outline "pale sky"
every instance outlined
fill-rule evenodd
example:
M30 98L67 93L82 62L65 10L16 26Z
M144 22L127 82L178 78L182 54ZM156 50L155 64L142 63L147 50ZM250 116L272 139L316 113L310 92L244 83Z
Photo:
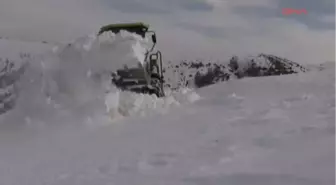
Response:
M330 0L0 0L0 37L9 37L17 39L37 41L65 42L96 31L104 24L124 22L141 21L150 24L152 29L157 31L159 46L163 53L165 60L190 59L213 59L225 60L233 55L244 56L250 54L254 55L262 52L282 56L300 63L319 63L329 60L334 61L335 44L335 0ZM282 8L306 9L307 14L297 15L282 15Z

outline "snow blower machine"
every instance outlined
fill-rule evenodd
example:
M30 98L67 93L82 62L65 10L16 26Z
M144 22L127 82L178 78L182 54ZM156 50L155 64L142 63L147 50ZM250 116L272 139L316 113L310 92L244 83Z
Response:
M163 86L164 80L163 75L162 56L160 51L154 50L157 41L155 32L149 30L149 26L141 22L135 22L137 23L114 24L107 25L102 27L97 35L100 35L105 32L112 32L116 34L123 30L139 35L144 39L149 32L153 44L151 48L146 52L144 61L142 66L141 63L138 67L132 68L125 67L124 69L120 69L112 73L112 83L118 88L122 90L136 92L134 93L154 94L158 97L162 97L165 96Z

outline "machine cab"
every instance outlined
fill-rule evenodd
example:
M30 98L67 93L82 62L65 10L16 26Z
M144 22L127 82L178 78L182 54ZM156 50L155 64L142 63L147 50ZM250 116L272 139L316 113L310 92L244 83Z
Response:
M107 25L102 27L99 32L98 35L101 35L102 33L110 31L116 34L120 32L121 30L125 30L129 32L138 34L139 35L144 38L147 32L151 32L152 31L148 31L149 27L149 26L145 24L140 22L135 22L137 23L129 23L111 24ZM156 43L156 39L155 36L151 38L153 42Z
M135 92L155 94L160 97L164 96L163 87L162 57L160 51L153 51L157 41L156 39L156 35L154 31L149 31L149 25L139 22L134 23L110 24L102 27L99 31L98 36L105 32L109 32L110 31L116 34L123 30L139 35L143 38L145 38L147 33L151 33L151 38L153 45L146 53L144 61L145 65L134 68L126 68L117 70L113 75L113 83L121 89L125 90L129 90Z

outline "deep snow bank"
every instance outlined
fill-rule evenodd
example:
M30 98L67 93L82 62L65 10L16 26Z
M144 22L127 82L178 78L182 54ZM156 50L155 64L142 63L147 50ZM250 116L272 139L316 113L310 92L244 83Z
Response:
M0 184L11 185L105 185L109 184L122 185L295 185L330 185L335 184L335 75L334 67L327 70L293 75L276 76L264 78L246 78L197 89L203 99L192 104L170 111L167 115L148 117L141 119L124 119L122 123L86 129L37 130L31 134L21 131L4 131L0 128Z
M40 107L46 106L50 108L50 104L54 104L54 107L61 107L73 110L73 109L84 111L92 110L100 112L108 112L115 117L137 114L145 110L162 110L157 106L177 105L180 100L176 100L177 96L181 96L181 92L184 88L195 89L231 79L238 79L246 77L274 76L304 72L310 71L308 68L289 60L272 55L267 54L263 54L241 58L237 57L232 57L229 61L223 62L215 61L182 61L179 63L173 63L168 61L164 61L164 67L165 85L166 91L173 92L165 98L158 99L153 96L129 93L125 92L120 92L110 83L110 73L126 65L130 66L137 65L143 61L146 50L152 44L147 40L137 35L126 32L121 32L118 35L106 33L98 38L94 34L76 39L75 41L66 45L55 47L52 50L53 52L46 53L42 56L30 60L29 73L25 75L26 85L25 89L32 89L31 92L24 92L25 99L34 99L28 94L32 94L37 98L32 103L35 107L36 102L40 102L39 97L46 97L48 105L36 105ZM5 79L10 79L13 73L7 72L6 75L0 75L0 82L6 82L6 88L2 87L2 91L0 91L0 109L4 112L10 109L14 106L17 95L11 96L13 94L17 94L17 88L9 87L15 83L7 83ZM24 101L21 106L29 108L32 105ZM189 99L184 97L190 95L183 95L183 99ZM317 66L320 70L324 66ZM39 92L34 92L37 88ZM32 85L33 82L38 84ZM26 81L30 78L30 82Z

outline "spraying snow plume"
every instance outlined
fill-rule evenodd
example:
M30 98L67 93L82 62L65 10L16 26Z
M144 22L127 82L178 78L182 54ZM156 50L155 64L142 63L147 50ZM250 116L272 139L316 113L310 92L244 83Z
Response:
M19 114L22 120L41 119L45 121L53 117L57 117L69 115L78 115L86 117L95 116L100 117L104 116L108 119L133 115L142 115L151 112L163 112L173 105L178 105L185 100L192 101L197 100L197 95L191 91L175 92L168 93L168 96L161 98L154 96L121 91L111 84L111 73L125 66L129 67L131 66L142 65L147 50L149 46L149 41L137 35L122 30L119 34L102 35L98 37L94 34L84 37L79 38L69 44L62 46L56 46L52 50L45 54L34 58L29 61L22 79L19 81L20 95L17 100L15 108L10 112L9 117L17 119ZM183 97L190 96L190 92L192 99Z

